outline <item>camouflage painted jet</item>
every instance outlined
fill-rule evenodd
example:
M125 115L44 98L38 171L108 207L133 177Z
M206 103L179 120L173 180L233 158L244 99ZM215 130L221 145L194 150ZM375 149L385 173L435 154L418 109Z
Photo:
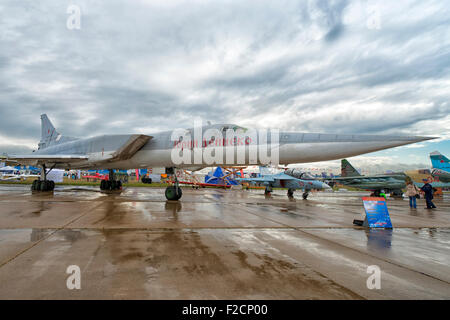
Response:
M246 182L263 184L266 188L265 189L265 194L270 194L274 188L287 188L288 190L287 194L289 198L292 198L295 190L303 190L303 199L306 200L311 190L320 190L331 189L326 183L313 179L299 179L283 172L280 173L264 175L262 177L250 178L239 178L236 180Z
M403 173L382 174L365 176L360 174L346 159L341 159L341 176L331 179L329 183L339 183L347 186L370 191L373 191L377 197L383 189L387 193L392 193L396 196L402 196L402 189L406 187L406 183L407 175Z
M450 161L448 158L437 151L433 151L435 152L430 153L430 161L431 159L433 169L431 173L433 177L434 178L438 181L446 183L450 183Z
M41 117L41 138L38 149L31 154L19 155L8 155L7 158L21 164L39 166L43 167L41 179L33 182L32 191L52 191L55 184L47 180L45 168L76 169L110 169L110 179L99 187L103 190L121 189L121 183L114 179L114 169L130 169L154 167L165 167L168 174L173 174L175 168L198 168L209 167L213 165L202 158L200 163L179 163L173 159L173 149L180 146L182 150L190 148L189 143L181 140L173 142L173 131L160 132L149 135L139 134L111 135L104 135L85 138L77 138L62 136L58 132L44 113ZM288 132L279 132L278 136L279 145L270 152L277 151L279 156L279 163L284 164L332 160L400 146L431 139L430 137L408 136L360 135L323 134ZM258 157L250 162L247 152L243 160L235 156L232 161L222 162L228 165L240 165L265 164L258 151ZM245 128L229 124L201 126L203 132L210 128L222 132L227 132L231 129L245 132ZM176 181L175 185L167 187L165 194L168 200L178 200L182 194L181 189ZM253 142L252 147L260 150L269 144L259 137ZM237 150L236 145L228 144L222 148ZM194 131L195 138L195 128L185 129L188 133ZM200 140L200 146L194 147L203 150L204 146ZM274 130L266 134L268 140Z

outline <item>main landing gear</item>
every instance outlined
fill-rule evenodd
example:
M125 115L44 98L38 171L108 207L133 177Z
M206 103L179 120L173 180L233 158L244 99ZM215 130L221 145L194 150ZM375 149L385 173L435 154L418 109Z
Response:
M43 191L41 192L53 191L55 187L55 185L54 181L45 179L47 178L47 176L48 172L46 172L46 167L44 164L42 167L42 171L41 176L43 179L42 181L40 177L38 180L34 180L32 184L31 189L33 191ZM52 167L49 171L49 172L53 169Z
M174 168L166 168L166 173L169 175L173 175L176 182L172 185L167 187L165 191L165 195L167 200L171 200L175 201L179 200L182 196L182 190L180 186L179 185L177 177L175 173L174 172Z
M34 180L32 184L31 189L33 191L53 191L55 187L55 185L54 181L48 180Z
M289 188L287 192L287 194L288 198L293 199L294 197L294 193L295 189L291 188ZM304 193L303 191L302 198L305 200L307 200L307 198L309 194L309 193L310 192L306 191Z
M100 185L100 189L103 191L109 191L122 190L122 182L119 180L115 180L114 177L114 171L110 169L109 172L109 180L102 180Z
M294 196L294 192L295 190L291 188L289 188L287 192L288 199L289 197L291 200Z

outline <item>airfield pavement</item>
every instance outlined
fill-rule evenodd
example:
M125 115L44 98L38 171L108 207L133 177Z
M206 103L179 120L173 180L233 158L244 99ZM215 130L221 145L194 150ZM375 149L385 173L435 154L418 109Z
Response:
M295 192L295 200L289 200L284 190L276 190L270 199L265 197L262 190L184 189L181 202L166 202L163 188L127 188L120 194L106 194L93 187L57 186L54 193L33 194L26 185L0 185L0 299L372 299L450 299L450 194L435 200L436 210L424 210L424 200L419 200L417 210L410 209L406 200L387 200L394 230L368 230L352 225L353 219L362 219L363 210L361 197L367 193L344 192L314 193L306 200L301 200L301 192ZM69 276L66 271L70 265L79 266L81 273L81 289L68 290L66 283ZM381 269L381 289L368 289L366 282L370 275L366 269L374 264Z

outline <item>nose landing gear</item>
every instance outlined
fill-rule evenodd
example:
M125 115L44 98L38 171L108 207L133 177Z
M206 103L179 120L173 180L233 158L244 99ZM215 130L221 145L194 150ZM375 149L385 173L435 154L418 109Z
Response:
M173 185L167 187L165 191L165 195L167 200L171 200L175 201L179 200L182 196L182 190L180 186L179 185L177 177L174 171L174 168L166 168L166 173L169 175L173 175L175 181Z

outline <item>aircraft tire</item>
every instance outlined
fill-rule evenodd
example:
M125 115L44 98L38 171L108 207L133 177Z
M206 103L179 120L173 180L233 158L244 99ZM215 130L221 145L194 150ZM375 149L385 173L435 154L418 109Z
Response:
M106 188L106 180L101 180L100 187L101 190L105 190Z
M304 192L302 196L304 200L307 200L307 198L309 194L308 192Z
M49 191L53 191L55 187L55 182L51 180L49 180Z
M152 179L147 177L144 177L141 179L142 183L146 184L150 184L152 183Z
M122 181L118 180L120 181L117 181L116 186L117 190L121 190L122 188Z
M294 194L294 190L291 188L289 188L287 192L288 197L291 198L292 198Z
M38 184L38 180L34 180L31 187L31 190L34 191L38 190L37 186Z
M165 195L167 200L175 200L175 201L180 199L182 195L182 191L180 187L170 186L168 187L167 187L165 191Z
M39 187L40 191L48 191L48 183L45 179L44 181L40 181L40 183Z

